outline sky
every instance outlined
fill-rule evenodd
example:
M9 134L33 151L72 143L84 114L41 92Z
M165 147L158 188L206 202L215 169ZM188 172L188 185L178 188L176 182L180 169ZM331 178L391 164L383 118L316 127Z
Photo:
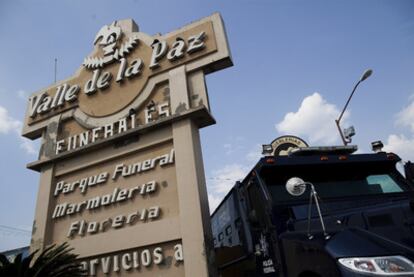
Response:
M0 0L0 156L0 252L29 244L40 174L26 169L26 164L37 159L38 143L21 138L20 134L28 97L32 93L48 86L54 81L54 59L58 59L57 80L65 79L75 72L91 49L91 44L97 31L103 26L116 20L130 18L135 20L141 31L149 34L166 33L216 12L220 12L225 23L234 66L211 74L206 77L212 113L218 124L201 129L202 148L211 211L215 208L236 181L242 179L260 157L261 145L269 143L278 136L290 134L301 137L311 145L340 145L341 141L334 122L339 115L353 87L365 70L372 67L373 75L359 86L342 121L342 127L355 126L356 132L353 141L361 153L370 151L370 142L382 139L386 150L395 152L405 160L414 160L414 2L409 0L335 0L296 0L180 1L79 1L39 1Z

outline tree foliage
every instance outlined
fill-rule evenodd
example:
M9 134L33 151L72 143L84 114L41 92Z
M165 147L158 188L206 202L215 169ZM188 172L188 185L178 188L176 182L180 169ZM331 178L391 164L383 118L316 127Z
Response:
M36 251L24 258L22 258L22 253L17 255L11 263L4 254L0 254L0 277L68 277L85 276L86 272L79 266L77 259L78 255L72 253L73 248L69 248L69 246L66 242L58 246L54 245L49 246L37 256L38 251Z

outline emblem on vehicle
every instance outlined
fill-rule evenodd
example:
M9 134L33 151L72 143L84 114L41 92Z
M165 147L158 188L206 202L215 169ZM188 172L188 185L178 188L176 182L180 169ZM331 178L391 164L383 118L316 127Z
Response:
M273 155L276 156L284 156L288 155L290 151L296 148L304 147L308 147L308 145L305 141L298 137L294 136L281 136L272 141L271 146L272 144L273 151Z

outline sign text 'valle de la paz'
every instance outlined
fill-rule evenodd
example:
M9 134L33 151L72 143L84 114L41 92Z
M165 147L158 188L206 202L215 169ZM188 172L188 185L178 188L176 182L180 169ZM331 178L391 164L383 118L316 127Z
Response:
M32 250L56 243L68 242L79 256L81 264L92 276L203 276L214 275L212 246L207 196L199 134L199 128L216 123L211 115L204 75L232 65L223 24L220 14L214 14L168 34L151 36L141 32L133 20L121 20L102 27L95 36L92 53L85 57L82 65L73 76L32 94L29 100L22 136L34 139L41 137L41 147L38 160L31 163L27 167L41 173L31 245Z

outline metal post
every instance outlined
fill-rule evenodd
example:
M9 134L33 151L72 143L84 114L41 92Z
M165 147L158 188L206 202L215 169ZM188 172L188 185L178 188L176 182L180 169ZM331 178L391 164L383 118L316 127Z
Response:
M337 120L335 120L336 124L337 127L339 132L344 145L346 146L347 145L347 141L346 141L340 126L339 123L339 121Z
M329 239L329 236L326 231L323 219L320 208L319 203L317 198L317 194L316 190L315 190L313 185L311 183L311 187L317 208L317 209L321 224L325 238L325 239Z
M335 120L339 133L340 131L341 138L345 146L349 143L345 138L341 128L340 125L340 120L341 120L344 113L355 91L358 86L361 82L361 80L359 80L354 87L351 94L350 95L340 115L337 120Z
M55 58L54 62L55 60L54 74L54 83L56 83L57 77L57 58Z
M308 239L312 239L314 237L311 234L311 211L313 195L313 190L311 190L310 194L308 210Z

